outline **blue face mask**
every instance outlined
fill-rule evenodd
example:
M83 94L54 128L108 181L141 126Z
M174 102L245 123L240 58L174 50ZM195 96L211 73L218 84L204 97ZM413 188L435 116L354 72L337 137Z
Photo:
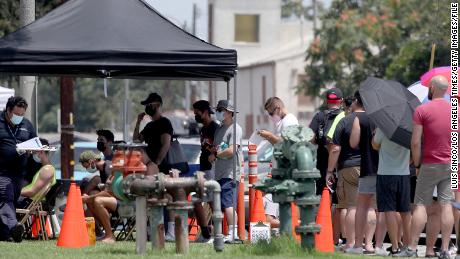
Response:
M216 120L221 121L221 123L224 119L224 112L216 112L215 117L216 115Z
M23 119L23 116L19 116L13 113L13 115L11 119L11 122L15 125L17 125L21 123Z

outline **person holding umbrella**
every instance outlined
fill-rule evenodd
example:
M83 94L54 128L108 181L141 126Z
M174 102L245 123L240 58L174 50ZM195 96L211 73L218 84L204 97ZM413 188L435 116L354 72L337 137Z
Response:
M441 75L432 77L429 83L429 92L428 96L431 102L418 106L414 113L413 118L414 123L411 144L412 157L416 168L418 176L415 195L415 206L411 223L411 245L401 253L401 256L412 257L417 257L417 247L420 235L426 223L427 218L426 207L432 203L432 195L435 185L437 188L438 200L441 206L441 229L442 241L441 252L438 258L450 258L448 250L450 239L454 222L451 203L449 202L454 198L450 186L451 175L450 166L450 147L451 143L449 131L451 131L450 122L450 103L443 99L445 93L449 86L448 79Z

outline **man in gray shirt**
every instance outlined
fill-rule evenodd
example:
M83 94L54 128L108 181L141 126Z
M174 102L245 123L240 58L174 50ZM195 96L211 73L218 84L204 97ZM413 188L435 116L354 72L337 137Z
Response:
M241 162L240 161L243 157L241 147L241 143L242 131L241 127L237 124L235 133L233 126L235 109L230 101L226 100L220 100L216 108L216 119L221 121L221 125L216 131L214 139L214 149L209 159L211 162L215 162L215 178L221 186L221 202L228 224L229 233L224 239L226 242L234 239L238 239L237 234L237 225L236 218L233 218L234 211L233 202L236 197L236 192L240 175ZM236 172L233 171L234 167L233 163L234 155L234 148L237 148L236 153ZM234 142L234 136L236 136L236 142ZM236 236L232 236L234 232Z
M410 207L410 172L409 168L410 156L410 150L393 142L386 137L381 130L377 128L373 140L372 145L374 149L379 150L379 161L376 186L377 190L377 207L379 212L385 214L385 220L392 246L391 254L394 256L399 256L401 247L398 247L398 235L399 231L398 226L397 213L399 212L402 218L403 236L403 242L405 246L409 245L411 212Z

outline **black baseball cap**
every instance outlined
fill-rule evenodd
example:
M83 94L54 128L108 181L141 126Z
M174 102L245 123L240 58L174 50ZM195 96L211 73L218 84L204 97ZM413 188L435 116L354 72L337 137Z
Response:
M155 93L150 93L148 97L143 101L141 101L141 104L144 105L154 102L159 102L161 104L163 104L162 99L162 98L159 94Z
M207 111L210 113L208 114L214 114L214 113L211 107L209 102L205 100L199 100L193 104L193 108L198 110L202 112Z

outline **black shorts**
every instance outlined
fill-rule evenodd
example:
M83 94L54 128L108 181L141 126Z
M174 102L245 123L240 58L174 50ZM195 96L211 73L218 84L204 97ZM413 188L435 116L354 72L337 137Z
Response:
M377 192L377 208L379 212L388 212L392 211L399 212L410 212L410 175L377 175L377 182L376 186Z
M232 179L228 178L223 178L219 180L218 181L221 187L221 208L224 209L232 207L234 207L234 199L236 199L237 192L238 180L234 183Z

